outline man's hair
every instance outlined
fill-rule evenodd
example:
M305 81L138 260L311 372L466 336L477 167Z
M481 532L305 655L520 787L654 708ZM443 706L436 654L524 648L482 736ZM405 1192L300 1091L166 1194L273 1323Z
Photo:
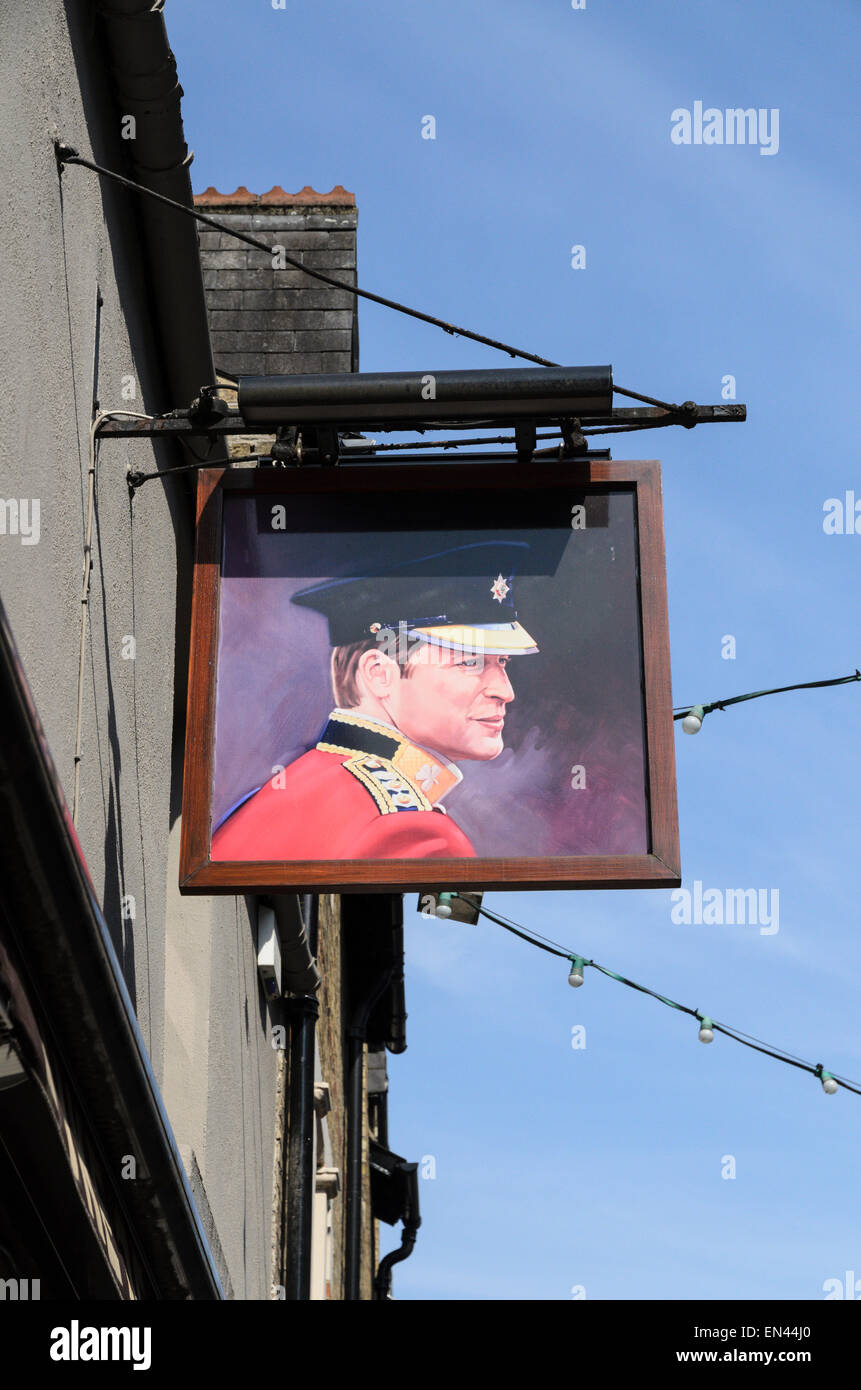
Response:
M352 709L360 703L360 695L356 679L359 660L364 653L371 650L384 651L385 649L376 636L334 648L331 657L331 670L333 691L336 707L343 709ZM397 658L401 676L411 676L413 664L408 661L408 654L398 652Z

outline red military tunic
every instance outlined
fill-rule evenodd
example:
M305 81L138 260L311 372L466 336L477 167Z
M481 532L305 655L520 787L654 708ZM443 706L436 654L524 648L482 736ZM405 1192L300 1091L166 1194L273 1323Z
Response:
M395 729L347 711L335 710L318 745L264 784L217 829L212 840L211 861L406 859L475 857L475 850L467 837L436 802L461 778L457 769L443 758L409 742Z

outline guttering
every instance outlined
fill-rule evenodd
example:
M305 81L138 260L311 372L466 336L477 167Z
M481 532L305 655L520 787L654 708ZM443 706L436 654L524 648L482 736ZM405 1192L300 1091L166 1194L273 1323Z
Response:
M124 141L135 181L190 208L194 207L189 168L192 158L184 137L181 110L182 89L178 81L176 63L169 46L160 0L99 0L110 65L110 79L119 113L135 119L135 139ZM142 230L153 295L153 306L167 395L159 408L170 409L190 403L202 386L215 381L196 225L192 220L149 199L130 193L121 195L135 201L134 214ZM222 440L213 444L212 462L220 462L228 457Z
M305 895L302 912L296 895L273 894L271 898L279 933L282 968L282 990L294 995L313 995L321 983L316 963L318 924L318 896L311 894Z
M3 610L0 603L0 819L0 862L8 928L39 1023L63 1063L103 1162L103 1174L124 1217L157 1298L219 1300L225 1297L105 923L94 891ZM135 1158L137 1174L133 1182L121 1179L128 1155Z

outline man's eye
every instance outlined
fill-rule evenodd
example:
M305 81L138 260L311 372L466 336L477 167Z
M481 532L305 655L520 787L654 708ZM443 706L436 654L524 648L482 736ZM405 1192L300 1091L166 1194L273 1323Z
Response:
M480 662L478 658L471 659L468 659L458 664L468 669L476 669L480 666Z

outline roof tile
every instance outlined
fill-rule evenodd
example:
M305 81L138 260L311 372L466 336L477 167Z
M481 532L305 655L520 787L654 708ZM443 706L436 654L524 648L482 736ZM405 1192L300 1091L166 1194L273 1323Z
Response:
M194 196L195 205L201 207L256 207L316 206L321 205L355 206L355 195L339 185L334 186L329 193L320 193L307 184L299 192L290 194L277 185L262 195L253 194L242 184L231 194L222 193L213 186Z

